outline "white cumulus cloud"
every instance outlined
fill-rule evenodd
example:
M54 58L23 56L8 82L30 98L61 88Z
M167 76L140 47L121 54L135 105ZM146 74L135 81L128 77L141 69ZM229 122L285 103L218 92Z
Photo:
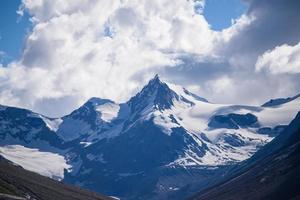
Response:
M269 50L264 53L258 59L256 63L256 70L259 71L265 69L269 71L274 74L286 73L290 73L292 74L296 73L300 73L300 42L294 46L291 46L286 44L279 46L278 46L271 50Z
M66 114L92 96L98 96L104 98L108 98L118 101L124 101L137 90L138 86L144 84L147 80L133 78L137 74L141 74L147 79L153 75L157 69L173 66L180 62L178 55L183 54L195 54L199 56L204 56L211 52L213 45L214 33L203 16L195 13L195 6L199 7L199 1L145 0L115 1L97 0L23 0L19 13L28 12L34 25L32 31L27 38L21 59L13 62L4 68L0 68L0 101L4 104L26 107L52 116ZM66 104L66 100L69 106L63 106L61 110L57 112L57 105Z
M295 44L299 42L300 27L293 25L299 22L299 4L294 0L272 2L265 0L248 0L249 9L229 27L221 31L213 31L204 16L205 0L81 0L23 0L18 12L20 16L29 13L32 29L25 39L21 57L5 66L0 66L0 104L24 107L49 116L61 116L70 112L91 97L108 98L119 102L126 100L140 89L154 74L159 73L168 81L181 84L213 102L222 103L260 103L276 96L294 95L299 92L299 44L294 46L285 45L272 49L279 44ZM265 68L273 73L263 73Z

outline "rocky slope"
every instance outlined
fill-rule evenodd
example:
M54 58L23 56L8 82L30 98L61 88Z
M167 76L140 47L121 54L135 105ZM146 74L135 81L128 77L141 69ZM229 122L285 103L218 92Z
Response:
M9 200L9 199L32 200L41 200L39 199L48 200L58 199L62 200L112 200L113 198L103 196L90 191L84 190L77 187L71 186L37 174L23 169L23 168L12 163L0 156L0 199L4 199Z

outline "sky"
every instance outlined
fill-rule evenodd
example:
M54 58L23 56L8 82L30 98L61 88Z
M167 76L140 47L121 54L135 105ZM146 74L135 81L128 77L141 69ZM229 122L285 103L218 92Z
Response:
M69 113L93 96L108 98L118 102L123 102L140 90L142 86L157 73L166 81L181 85L214 103L261 105L270 98L294 96L300 92L300 14L300 2L296 0L177 0L111 0L5 0L0 2L0 104L22 107L53 117L61 116Z
M29 20L29 16L20 17L17 13L18 8L21 4L21 0L5 0L1 2L0 13L0 52L2 52L2 55L0 55L0 62L5 65L14 60L19 58L21 56L23 44L26 36L31 30L31 24Z

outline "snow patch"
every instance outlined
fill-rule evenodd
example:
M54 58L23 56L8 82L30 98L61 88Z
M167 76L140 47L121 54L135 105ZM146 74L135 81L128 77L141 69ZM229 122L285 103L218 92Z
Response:
M87 147L91 145L93 143L91 142L81 142L79 143L85 147Z
M119 109L120 111L120 106L116 104L109 102L98 106L96 106L96 111L100 112L101 114L101 119L106 122L110 122L117 117L118 117Z
M108 196L116 200L122 200L120 198L113 196Z
M47 127L51 130L55 132L58 130L60 125L63 121L61 118L55 119L51 119L41 116L42 119L45 123Z
M68 170L72 167L67 164L64 157L58 154L47 152L42 152L37 149L26 148L26 147L19 145L8 145L0 147L0 154L5 158L19 165L25 169L31 171L35 172L41 175L49 177L54 179L61 180L64 178L64 169Z
M179 127L179 125L175 123L173 123L171 118L168 116L166 116L162 115L158 110L157 113L154 113L155 117L154 118L154 123L160 127L162 128L163 132L167 133L166 134L170 136L172 132L172 128Z

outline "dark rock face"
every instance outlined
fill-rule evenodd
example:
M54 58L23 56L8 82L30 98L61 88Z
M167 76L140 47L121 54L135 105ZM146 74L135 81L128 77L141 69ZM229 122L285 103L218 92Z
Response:
M148 84L142 89L143 90L129 100L129 105L134 112L139 112L146 108L150 104L154 105L157 109L162 110L170 108L173 104L172 100L175 99L179 99L179 97L174 91L170 90L170 89L166 83L161 82L158 76L157 75L154 79L150 80Z
M253 126L257 121L257 117L250 113L246 113L248 114L229 114L228 117L232 119L238 126L246 127L247 126Z
M62 147L61 145L62 141L53 131L49 129L46 124L41 117L41 116L28 110L11 107L7 107L4 109L0 110L0 137L2 140L0 143L5 142L6 145L12 142L12 144L18 143L24 145L29 144L34 141L44 141L45 143L49 143L49 145L57 147Z
M244 114L240 114L230 113L232 114L224 115L216 115L212 117L208 125L209 127L214 128L220 128L235 129L239 129L239 127L250 127L257 126L257 117L250 113Z
M237 129L239 128L237 124L230 118L227 116L221 115L217 115L213 117L210 121L208 125L209 127L214 128L222 128L233 129Z
M230 145L235 147L244 146L245 144L246 143L237 136L238 135L224 134L223 139L225 143L230 144Z
M273 128L267 127L265 127L260 128L256 131L260 134L264 134L268 135L272 137L275 137L279 135L287 126L285 125L280 125Z

